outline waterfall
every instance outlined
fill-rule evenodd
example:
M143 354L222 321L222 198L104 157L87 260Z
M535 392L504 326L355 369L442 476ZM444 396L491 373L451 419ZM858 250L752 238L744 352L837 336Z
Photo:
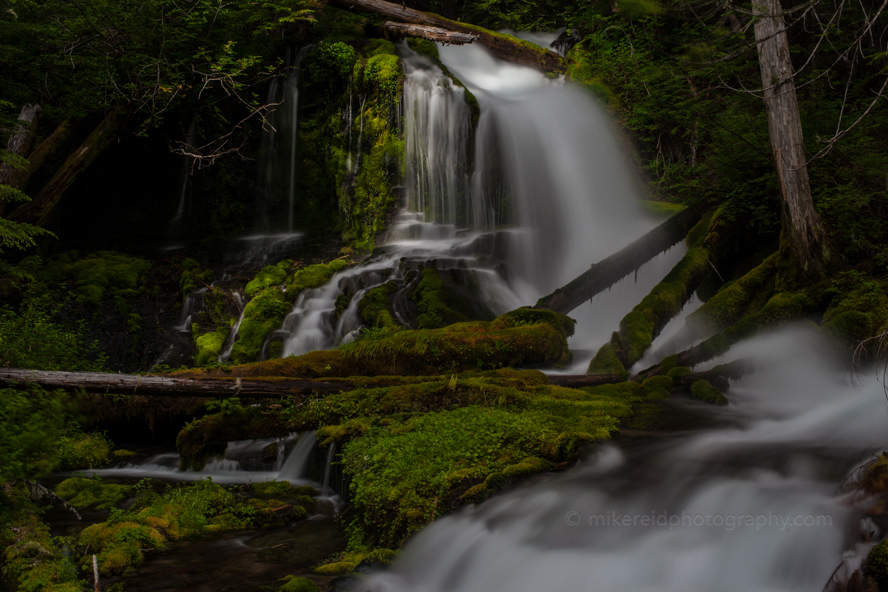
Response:
M330 477L333 460L334 460L336 451L336 443L334 442L329 445L327 454L324 473L322 493L326 495L331 494L330 483Z
M655 225L638 213L634 201L638 193L616 137L601 109L585 94L526 68L504 65L490 57L481 47L440 48L442 60L475 93L482 109L478 127L473 136L465 89L457 85L430 59L417 55L403 42L398 49L405 72L402 113L405 148L404 206L391 230L386 255L372 257L367 264L337 273L326 286L302 293L280 329L269 339L284 339L283 357L333 347L352 336L361 322L356 308L364 292L389 280L403 285L404 273L432 260L439 269L468 268L481 277L487 294L479 295L496 315L530 303L583 272L589 265L620 249ZM334 313L336 299L348 286L356 296L338 321ZM655 284L669 270L658 267L649 276ZM348 168L351 173L360 165L349 149ZM348 111L348 128L362 123ZM469 174L470 155L474 152L474 173Z
M277 474L277 479L294 482L304 480L307 472L312 455L317 447L316 431L302 433L295 447L281 467Z
M405 181L406 189L405 210L422 216L420 220L441 225L457 225L458 213L465 210L469 200L467 166L471 120L464 89L457 86L431 61L410 51L403 43L400 50L406 78L403 91L404 117L403 131L405 144L406 168Z
M437 521L408 542L390 571L371 576L362 589L391 592L421 590L425 592L573 590L592 589L600 592L718 590L745 592L785 590L821 591L838 565L849 574L875 542L854 544L858 528L877 529L871 522L857 524L859 516L836 491L842 476L887 444L884 394L874 371L855 388L821 337L808 328L793 328L739 345L731 356L752 359L758 371L732 384L724 426L659 442L625 440L621 445L609 444L571 471L553 475Z
M268 110L263 128L258 157L259 163L259 177L257 181L257 200L255 230L260 233L279 232L294 233L297 192L296 187L298 164L299 82L301 75L301 63L304 57L315 49L313 45L307 45L291 56L289 51L287 59L288 67L286 75L277 77L271 81L266 97L266 105L275 105ZM282 218L286 220L285 224L274 223ZM286 203L280 203L285 195Z
M191 175L192 157L182 155L182 180L179 198L179 202L174 217L170 220L168 232L170 239L174 239L179 238L186 213L190 210L191 190ZM185 144L189 146L194 146L196 137L196 118L192 117L185 136Z

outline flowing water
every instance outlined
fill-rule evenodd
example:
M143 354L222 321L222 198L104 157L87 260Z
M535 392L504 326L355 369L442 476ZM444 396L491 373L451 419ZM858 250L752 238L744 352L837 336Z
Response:
M713 590L759 591L798 590L821 591L840 563L848 575L873 544L858 542L857 529L878 530L872 523L858 524L859 513L852 510L837 485L851 469L888 444L888 422L883 389L871 375L856 389L816 332L798 328L756 339L738 348L734 355L753 358L757 372L731 384L731 405L721 411L721 427L659 440L606 445L567 474L554 475L436 522L409 542L390 571L372 575L360 588L380 592L538 591Z
M312 431L279 439L237 441L229 442L223 458L210 461L200 471L180 469L180 456L172 452L152 456L137 463L129 463L120 467L90 471L105 477L116 478L140 478L149 477L172 481L195 481L211 477L214 482L225 484L276 481L288 481L294 484L316 484L309 479L309 468L317 446L316 432ZM269 452L270 446L274 449L273 461ZM324 470L329 475L329 466Z

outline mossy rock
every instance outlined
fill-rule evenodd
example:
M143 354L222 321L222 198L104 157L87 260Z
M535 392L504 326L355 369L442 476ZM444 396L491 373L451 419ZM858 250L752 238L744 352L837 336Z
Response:
M386 329L398 329L401 325L395 320L391 306L391 296L397 291L398 287L394 282L387 282L370 290L363 296L358 304L358 311L365 324L371 328Z
M872 549L865 560L864 567L865 574L876 582L879 590L883 590L888 589L888 539L881 542Z
M265 413L263 407L247 407L207 416L193 421L179 432L176 443L180 456L180 468L185 469L201 470L210 459L223 457L229 441L249 439L280 437L287 435L289 431L283 422L276 415Z
M320 590L315 582L310 579L303 577L291 576L284 577L285 582L278 590L278 592L319 592Z
M564 315L550 311L523 308L503 315L491 322L460 323L441 329L391 332L368 337L333 350L317 351L289 358L235 366L225 369L188 370L173 372L173 376L236 378L240 377L279 380L285 377L311 378L357 376L437 375L443 372L455 373L472 370L533 365L565 366L572 358L566 339L573 333L575 321Z
M267 266L258 272L254 278L246 285L245 290L246 297L252 297L260 291L268 287L275 285L283 285L287 277L287 272L294 262L291 260L284 260L276 264Z
M108 483L100 479L94 479L78 477L71 477L58 484L55 490L58 495L76 508L90 508L98 510L109 510L114 508L116 504L126 499L130 494L132 488L127 485Z
M376 549L346 552L332 561L314 568L315 573L328 576L341 575L353 572L361 563L367 562L388 565L397 557L399 551L383 548Z
M113 524L103 523L91 525L81 532L78 544L93 551L97 556L100 575L106 576L119 575L141 565L144 560L143 548L157 550L161 550L167 547L167 539L155 528L134 522L128 521ZM85 566L91 566L91 557L84 557L81 563Z
M703 378L694 382L691 386L690 393L692 397L705 402L718 405L725 405L729 402L726 396L717 389L708 381Z
M217 363L220 355L229 336L230 329L224 327L220 327L215 330L201 335L195 335L194 340L197 351L195 358L195 365L200 367Z
M619 375L623 381L630 376L617 356L616 349L610 342L601 347L591 361L587 370L587 374L594 375Z
M52 469L58 471L86 470L106 466L111 460L111 445L102 434L92 433L78 433L61 437L56 446L56 458Z

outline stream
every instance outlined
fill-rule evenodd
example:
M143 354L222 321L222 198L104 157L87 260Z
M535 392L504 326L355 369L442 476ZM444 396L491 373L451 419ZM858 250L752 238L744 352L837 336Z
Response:
M698 370L745 357L755 362L755 372L731 383L728 406L719 408L681 397L669 403L671 431L629 433L599 447L569 471L538 476L486 502L438 520L409 541L393 565L353 583L354 591L419 592L734 591L822 590L835 572L841 577L856 569L871 547L859 534L879 540L878 526L862 518L839 485L854 468L888 447L888 419L883 388L874 371L853 377L816 330L799 326L749 340ZM441 60L475 94L481 107L472 167L465 166L469 115L463 92L436 65L403 46L399 48L405 68L406 203L384 248L362 265L341 271L325 286L302 293L281 327L268 338L282 340L284 356L333 347L350 338L361 325L356 304L367 290L392 279L404 290L412 273L429 266L462 272L486 289L478 298L493 316L529 304L644 234L657 223L633 207L638 192L624 151L602 109L581 91L527 69L498 62L477 46L441 47ZM233 535L214 541L184 544L140 569L138 590L250 589L267 549L305 549L303 556L281 551L272 561L306 569L342 547L342 533L328 517L317 517L291 529ZM307 483L314 433L284 441L274 462L248 464L269 442L232 442L225 456L199 472L178 470L178 455L163 454L131 466L94 472L106 476L191 480L209 476L221 483L278 479ZM579 322L571 343L576 363L562 372L580 373L623 318L687 252L683 243L668 250L570 314ZM670 340L700 303L692 300L662 333L636 370L688 345ZM329 485L335 452L327 450L325 468L313 481L335 508L339 502ZM356 295L339 320L333 313L337 299L347 289ZM300 53L294 61L291 95L296 99ZM206 579L226 580L226 588L207 587Z

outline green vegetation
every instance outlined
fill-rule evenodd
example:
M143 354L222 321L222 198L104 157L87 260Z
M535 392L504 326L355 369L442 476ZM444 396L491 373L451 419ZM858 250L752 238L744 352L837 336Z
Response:
M53 454L57 442L63 435L65 428L66 395L61 392L49 392L33 385L26 390L9 389L0 389L0 457L3 461L0 465L0 483L28 477L50 470L53 465Z
M132 488L131 486L105 482L98 478L71 477L58 484L55 489L56 493L76 508L92 508L98 510L109 510L128 497Z
M332 261L328 264L312 265L298 270L292 275L287 275L286 270L291 268L292 262L288 260L266 267L247 286L248 296L253 296L246 306L244 312L244 317L239 329L238 338L231 351L231 360L237 364L258 359L266 338L271 331L279 327L301 291L305 289L319 287L324 284L337 272L345 268L348 264L341 259ZM204 364L214 362L213 353L217 344L220 351L228 335L224 328L209 337L202 336L203 341L200 352Z
M691 387L690 392L692 397L713 404L724 405L729 402L726 396L713 386L706 380L701 379L694 382Z

